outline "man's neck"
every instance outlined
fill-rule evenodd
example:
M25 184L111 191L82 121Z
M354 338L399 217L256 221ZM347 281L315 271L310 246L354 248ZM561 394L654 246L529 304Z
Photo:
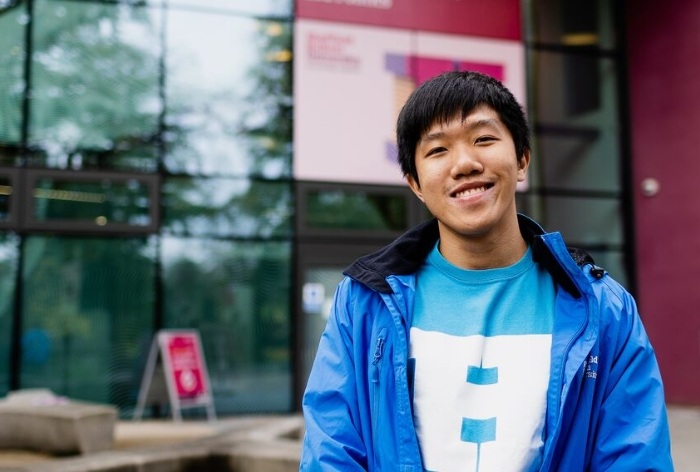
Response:
M514 224L507 231L496 234L470 235L463 235L452 232L440 225L440 238L439 249L442 256L451 263L461 268L475 270L505 267L515 264L522 258L527 249L527 245L520 232L516 217Z

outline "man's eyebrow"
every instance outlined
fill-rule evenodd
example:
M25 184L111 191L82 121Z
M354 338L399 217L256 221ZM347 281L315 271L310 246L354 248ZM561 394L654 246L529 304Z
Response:
M421 137L418 143L419 144L443 138L445 134L444 131L437 131L429 133L428 133Z
M466 131L472 131L476 129L487 127L494 128L500 128L500 124L498 120L493 118L484 118L479 120L469 121L465 120L463 123L465 124ZM441 130L428 133L421 137L421 138L418 142L419 145L427 142L440 139L445 136L445 132Z
M484 118L479 120L468 122L465 127L469 130L477 129L483 127L487 127L500 128L500 123L498 119L492 118Z

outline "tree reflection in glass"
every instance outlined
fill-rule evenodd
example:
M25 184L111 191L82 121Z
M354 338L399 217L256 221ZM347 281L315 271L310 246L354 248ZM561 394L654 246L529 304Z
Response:
M159 118L162 108L159 92L160 28L160 9L143 6L83 2L36 0L34 5L31 76L30 145L41 150L33 155L32 164L58 168L125 168L154 171L156 164Z

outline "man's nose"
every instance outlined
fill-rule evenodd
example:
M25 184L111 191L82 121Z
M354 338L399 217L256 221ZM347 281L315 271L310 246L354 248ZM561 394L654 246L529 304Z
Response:
M454 178L476 174L483 172L483 165L478 155L474 150L467 146L460 146L454 150L454 153L451 173Z

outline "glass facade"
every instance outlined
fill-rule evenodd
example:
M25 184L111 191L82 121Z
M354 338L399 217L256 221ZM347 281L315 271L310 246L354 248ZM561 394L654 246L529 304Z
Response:
M288 411L292 410L291 315L291 244L287 241L236 241L224 239L165 237L162 241L164 327L172 328L188 327L198 329L202 340L213 390L217 396L215 400L217 412L224 414L233 412Z
M0 283L0 396L13 389L42 387L73 398L115 404L126 417L135 406L150 342L158 329L197 328L202 338L217 413L281 412L293 410L292 289L293 186L291 181L292 135L292 0L184 1L143 1L16 0L0 2L0 180L0 260L5 276Z
M10 388L13 334L13 324L15 299L17 291L17 278L20 242L18 237L14 234L0 233L0 269L3 275L0 279L0 391L7 392Z
M40 387L74 398L115 404L126 418L134 408L150 343L158 329L191 328L200 332L218 414L295 411L341 271L354 258L385 244L428 215L407 187L292 180L292 56L293 0L0 0L0 268L0 397L13 389ZM519 208L552 229L561 231L569 243L587 250L621 282L631 284L626 178L625 133L619 84L623 81L614 1L529 0L525 2L528 108L533 130L533 157L527 191L517 194Z
M125 407L134 402L140 380L134 377L140 356L139 347L144 337L148 337L153 325L151 314L154 308L154 294L156 242L149 238L93 238L62 236L32 236L24 239L21 283L23 287L22 311L21 358L19 382L21 388L48 388L65 396L99 402L106 402Z

